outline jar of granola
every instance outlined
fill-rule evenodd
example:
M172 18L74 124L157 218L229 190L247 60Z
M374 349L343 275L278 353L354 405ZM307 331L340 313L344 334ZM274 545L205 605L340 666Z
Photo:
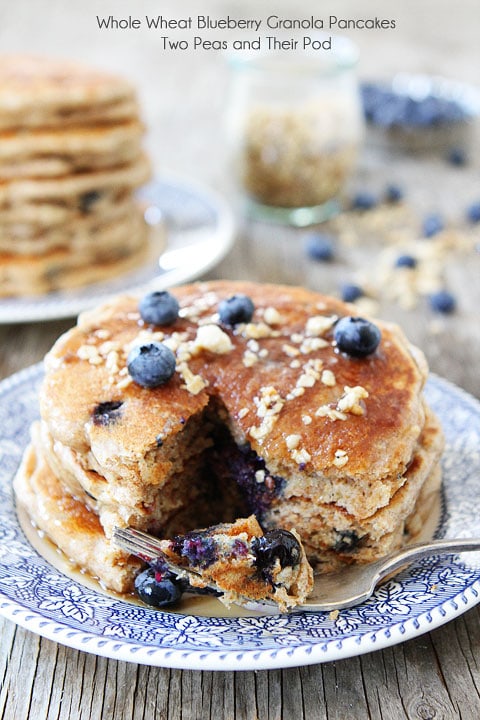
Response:
M228 127L235 174L246 197L251 214L260 218L304 226L327 219L338 211L340 193L356 165L359 148L363 138L364 122L356 74L357 54L353 45L345 38L331 38L331 48L314 51L259 52L230 58L232 67L232 94L228 110Z

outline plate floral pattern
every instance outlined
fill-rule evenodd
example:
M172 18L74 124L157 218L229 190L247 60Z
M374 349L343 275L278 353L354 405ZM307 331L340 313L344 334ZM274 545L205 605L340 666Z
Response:
M112 658L159 666L209 670L240 670L274 668L303 665L348 657L395 644L441 625L475 605L480 599L480 552L424 559L378 589L370 600L355 608L342 611L338 614L299 612L286 615L253 615L239 618L209 617L163 612L101 594L64 575L53 567L30 545L19 524L12 489L12 480L28 439L30 422L38 416L37 394L43 367L36 365L0 383L0 568L0 613L29 630L71 647ZM427 399L442 420L447 440L443 464L444 478L442 515L436 536L467 537L478 534L478 508L480 497L480 403L446 381L434 376L427 383Z

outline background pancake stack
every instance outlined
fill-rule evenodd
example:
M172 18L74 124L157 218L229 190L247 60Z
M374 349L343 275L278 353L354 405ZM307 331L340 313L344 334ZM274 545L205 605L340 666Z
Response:
M141 146L143 130L134 89L123 79L71 62L21 55L0 55L0 296L34 294L83 285L120 274L143 261L147 246L147 229L141 209L134 199L134 191L149 179L149 164Z

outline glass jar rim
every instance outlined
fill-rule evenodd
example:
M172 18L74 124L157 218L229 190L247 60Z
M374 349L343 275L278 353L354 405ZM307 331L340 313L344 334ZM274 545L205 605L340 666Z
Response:
M309 36L315 41L323 41L331 39L332 49L320 50L309 49L292 51L246 50L235 52L231 51L226 56L228 62L233 69L244 71L301 74L309 73L327 75L351 69L357 65L359 54L356 46L347 36L329 35L322 33L316 33ZM300 39L289 35L277 34L276 39L281 40L291 40Z

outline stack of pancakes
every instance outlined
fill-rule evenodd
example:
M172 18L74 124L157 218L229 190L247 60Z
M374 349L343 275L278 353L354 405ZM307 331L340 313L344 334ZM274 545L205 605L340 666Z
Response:
M36 523L76 562L100 577L107 586L122 590L130 588L139 564L114 546L110 539L115 526L132 526L166 537L254 512L263 529L282 528L298 532L308 557L321 573L350 562L369 562L401 545L421 527L439 487L443 435L422 394L428 370L422 352L411 346L398 326L375 320L382 338L375 352L359 359L338 351L333 330L340 317L355 315L354 307L300 288L219 281L174 289L181 311L173 326L153 326L141 320L137 298L121 297L80 317L77 326L60 338L46 358L46 374L41 393L41 420L33 429L33 439L15 480L16 495ZM164 343L176 354L176 372L166 384L155 388L141 387L128 375L127 356L132 347L154 341ZM250 322L230 327L219 322L220 301L237 294L247 294L256 309Z
M22 295L84 285L125 271L142 261L147 247L147 228L133 194L149 177L149 164L141 148L143 130L134 89L124 79L71 62L21 55L0 55L0 295Z

